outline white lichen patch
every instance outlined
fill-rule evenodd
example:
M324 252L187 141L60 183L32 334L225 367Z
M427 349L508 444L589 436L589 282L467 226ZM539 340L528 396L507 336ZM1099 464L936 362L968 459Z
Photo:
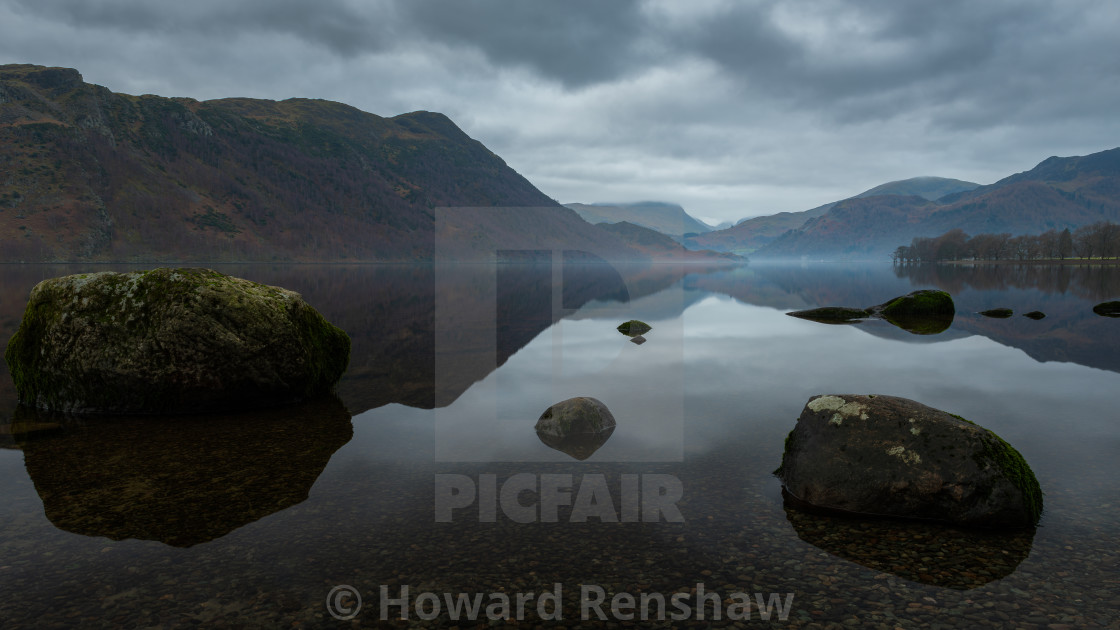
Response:
M832 425L841 426L845 418L856 417L862 420L867 420L866 407L858 402L850 402L838 396L823 396L808 402L807 407L814 412L831 411L835 412L829 421Z
M918 464L922 461L920 456L916 453L912 451L909 451L904 447L900 445L892 447L887 450L887 454L899 458L906 463L911 464Z

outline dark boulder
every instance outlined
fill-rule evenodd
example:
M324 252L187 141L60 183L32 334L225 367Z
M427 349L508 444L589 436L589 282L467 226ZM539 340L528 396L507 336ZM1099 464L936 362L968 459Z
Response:
M535 428L539 439L550 448L561 451L578 460L585 460L607 441L615 429L616 421L606 405L597 399L589 397L576 397L556 403L544 411L536 423Z
M1093 307L1094 314L1095 313L1102 316L1113 317L1120 317L1120 301L1112 301L1108 302L1103 302Z
M1046 317L1045 313L1038 311L1033 311L1024 314L1024 316L1033 320L1040 320Z
M775 473L792 496L813 506L861 514L938 520L965 525L988 527L1023 527L1036 525L1042 509L1042 494L1035 476L1021 455L994 433L961 418L907 399L888 396L831 395L811 397L787 439L781 466Z
M1010 318L1013 314L1013 310L1008 308L996 308L979 312L980 315L991 318Z
M925 289L912 292L906 295L897 297L885 303L867 309L874 316L879 317L913 334L937 334L949 328L955 316L955 307L951 295L945 291Z
M79 413L195 413L270 406L310 399L328 393L349 364L350 337L328 322L295 292L227 276L208 269L158 269L146 272L81 274L43 281L33 289L19 329L9 342L5 355L21 404L52 410Z

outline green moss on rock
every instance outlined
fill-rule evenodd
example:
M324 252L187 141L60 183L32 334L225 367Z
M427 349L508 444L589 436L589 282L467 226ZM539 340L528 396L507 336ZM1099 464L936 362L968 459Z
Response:
M918 290L906 295L895 298L877 308L884 317L903 317L945 315L951 316L955 314L955 307L951 295L943 290Z
M350 342L347 334L327 322L295 292L235 278L207 269L158 269L144 272L84 274L46 280L33 289L19 329L10 341L5 354L21 403L47 409L72 412L175 413L260 407L313 398L330 391L348 365Z

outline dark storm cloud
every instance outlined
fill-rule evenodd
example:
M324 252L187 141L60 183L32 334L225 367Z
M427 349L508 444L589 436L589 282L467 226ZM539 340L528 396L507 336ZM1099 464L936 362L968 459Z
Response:
M1052 155L1084 154L1120 145L1120 5L1110 0L569 0L0 0L0 62L76 66L88 79L119 91L214 98L234 95L267 98L314 97L338 100L384 116L423 108L444 112L552 196L583 201L659 198L682 203L706 216L729 219L778 210L803 210L887 181L918 175L941 175L988 182Z

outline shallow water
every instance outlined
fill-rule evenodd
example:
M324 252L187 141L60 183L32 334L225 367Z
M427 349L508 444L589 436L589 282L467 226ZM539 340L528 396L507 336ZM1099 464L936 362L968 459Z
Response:
M564 626L608 624L579 618L581 586L613 594L672 594L701 588L731 602L735 593L794 595L785 621L775 612L768 623L793 627L1120 627L1120 500L1116 500L1120 431L1112 395L1120 384L1120 320L1093 315L1092 305L1120 296L1120 276L1114 268L895 268L884 266L753 266L740 268L565 266L250 266L219 268L225 272L294 289L353 337L353 358L336 400L233 418L60 418L16 409L9 376L1 374L0 477L0 615L6 628L97 626L323 627L392 625L398 606L381 622L379 593L458 593L533 592L523 623L537 625L536 596L560 588ZM785 502L772 472L780 461L783 441L810 395L847 392L899 395L961 415L995 431L1027 457L1045 491L1045 513L1034 532L994 533L923 523L845 518L808 512ZM829 305L866 307L913 290L934 286L953 292L958 313L950 329L937 335L914 335L881 322L833 326L787 317L786 311ZM532 427L551 403L576 395L597 397L609 406L618 425L603 443L571 455L547 446ZM611 502L586 522L571 522L570 506L535 513L534 522L515 522L499 491L509 479L568 480L547 475L571 475L571 500L598 487ZM90 269L49 266L0 266L0 335L14 333L28 291L38 279ZM627 510L633 480L679 480L681 522L642 522ZM435 480L464 480L499 492L495 508L473 505L452 511L452 522L437 522ZM353 622L333 620L325 602L333 586L356 587L364 603ZM631 318L654 326L639 346L614 329ZM445 614L424 622L413 608L402 625L473 625L451 619ZM660 625L717 627L710 606L703 621L696 614ZM988 319L975 313L997 306L1016 310L1011 319ZM1018 315L1034 309L1048 314L1038 322ZM756 605L748 621L763 625Z

